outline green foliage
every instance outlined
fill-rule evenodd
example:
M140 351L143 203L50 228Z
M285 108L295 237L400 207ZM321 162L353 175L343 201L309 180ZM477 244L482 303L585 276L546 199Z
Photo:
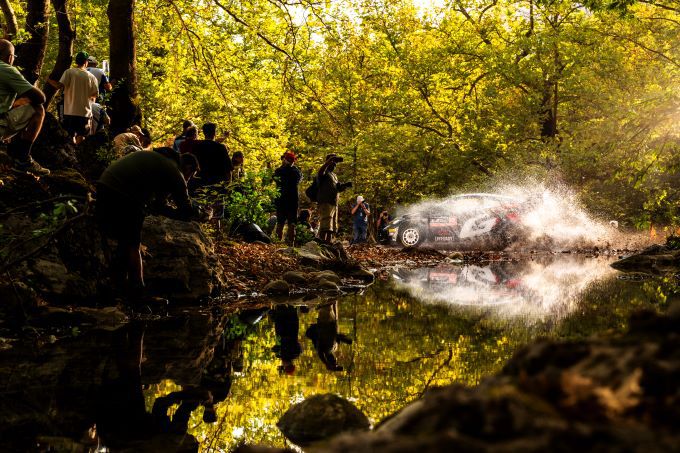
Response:
M355 188L342 196L349 199L359 193L387 208L431 196L488 186L506 173L563 181L581 192L585 205L629 227L680 223L676 207L680 200L674 175L678 172L680 49L676 44L679 31L677 1L592 0L579 4L566 0L466 0L434 6L428 2L334 0L330 2L290 4L276 0L209 2L139 0L135 6L140 97L146 123L160 144L178 134L182 119L217 122L221 132L230 131L229 148L245 153L247 170L273 169L285 148L302 155L298 164L307 175L316 171L327 152L337 152L347 159L337 169L342 180L352 180ZM106 2L86 0L72 5L78 28L76 50L84 49L104 60L108 52ZM44 73L49 72L57 52L56 27L52 27ZM25 16L19 4L15 4L20 20ZM231 200L240 207L250 204L243 200Z
M223 204L225 213L225 222L230 225L236 222L255 223L261 226L266 224L268 214L273 208L273 201L278 194L278 190L270 185L272 172L267 169L255 172L247 172L243 178L229 184L222 183L198 189L194 199L202 206L216 207Z

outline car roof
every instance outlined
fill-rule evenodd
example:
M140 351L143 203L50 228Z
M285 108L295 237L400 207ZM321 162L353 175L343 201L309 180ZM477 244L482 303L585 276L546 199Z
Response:
M492 198L501 200L512 201L520 201L518 198L504 195L497 194L483 193L471 193L467 194L461 194L451 197L455 199L462 198Z

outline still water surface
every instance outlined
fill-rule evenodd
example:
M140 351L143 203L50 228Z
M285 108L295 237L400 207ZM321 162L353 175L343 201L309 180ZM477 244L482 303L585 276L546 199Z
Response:
M672 294L672 287L665 281L626 278L609 267L610 259L566 255L471 265L449 264L417 270L395 270L387 280L378 282L361 294L278 305L273 308L233 315L221 339L224 372L229 377L220 381L231 391L214 400L215 423L203 422L205 409L199 405L187 422L187 432L196 437L204 451L226 450L241 442L283 446L285 442L275 423L291 405L313 394L331 392L349 398L376 423L422 395L430 387L456 383L471 385L500 370L516 349L541 336L564 339L579 339L595 334L606 335L624 331L629 313L643 307L663 310ZM175 381L165 379L145 387L146 408L150 413L157 398L182 389ZM167 414L173 414L179 405L168 406Z

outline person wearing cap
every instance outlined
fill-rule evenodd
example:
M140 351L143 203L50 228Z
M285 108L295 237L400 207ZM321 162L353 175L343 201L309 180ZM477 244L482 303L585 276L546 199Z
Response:
M121 157L132 152L146 149L151 143L150 135L137 125L133 125L127 131L117 135L112 141L115 153L117 157Z
M103 69L96 67L98 66L98 62L94 56L90 55L87 60L87 71L94 75L97 80L99 92L100 96L106 92L112 90L112 85L110 82L108 77Z
M89 125L92 114L91 104L96 100L99 92L98 82L95 76L86 70L89 55L82 51L76 54L75 59L76 67L65 70L59 82L49 79L48 83L57 89L63 90L64 102L64 127L75 143L80 144L89 133Z
M320 220L319 231L320 240L330 243L335 235L338 231L338 211L339 193L352 186L352 182L343 183L339 183L338 178L334 171L338 163L344 160L335 153L331 153L326 155L325 163L321 166L317 174L319 185L317 201Z
M283 230L286 223L288 224L287 233L287 241L290 245L294 245L295 235L295 226L297 222L299 200L298 191L298 186L302 179L302 174L299 168L295 164L297 157L291 150L283 154L281 158L283 164L276 169L273 176L280 194L275 200L277 221L276 234L279 240L283 240Z
M352 243L355 244L366 242L367 238L368 224L368 218L370 214L370 208L368 204L360 194L356 199L356 203L351 207L351 214L353 218L353 239Z
M43 92L28 82L13 65L15 57L13 43L0 38L0 140L5 141L12 139L7 148L7 152L13 160L13 171L20 173L28 173L38 176L47 175L51 172L33 160L31 156L31 148L41 130L45 113L43 105L45 101L45 96Z

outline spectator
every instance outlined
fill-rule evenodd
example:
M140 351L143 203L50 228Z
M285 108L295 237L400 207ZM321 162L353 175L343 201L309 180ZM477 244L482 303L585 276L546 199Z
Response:
M182 128L182 133L174 139L173 146L174 151L179 153L181 144L185 139L186 137L186 132L189 127L195 126L193 122L189 120L185 120L183 123Z
M333 153L326 155L326 160L319 170L317 176L319 184L318 195L317 199L320 219L319 233L321 240L330 243L335 235L338 231L338 209L339 193L352 186L352 182L343 183L339 183L337 176L334 171L338 163L342 162L344 159Z
M389 242L389 233L384 229L392 220L392 216L385 210L383 210L380 215L376 223L376 228L378 237L378 241L381 243Z
M243 179L245 175L245 171L243 166L244 164L244 156L242 152L237 151L232 154L232 180L238 180Z
M107 113L105 108L101 104L94 102L96 103L92 103L92 116L90 126L90 135L93 135L103 130L106 126L110 125L110 118Z
M194 149L198 141L198 130L196 126L191 126L186 129L185 134L185 139L180 143L179 150L180 154L193 154Z
M13 43L0 38L0 139L4 141L12 139L7 148L7 152L13 160L13 170L20 173L28 173L38 176L44 176L50 173L49 169L44 168L31 158L31 150L34 142L41 130L45 112L43 105L45 101L45 96L42 91L29 83L13 65L15 57Z
M351 214L353 218L353 239L352 243L355 244L366 242L368 229L368 220L370 213L370 208L368 203L364 199L362 195L357 196L355 205L351 208Z
M124 284L126 280L128 292L135 299L141 298L144 289L143 266L140 252L141 232L145 216L145 210L154 198L164 200L170 194L178 209L166 209L166 215L182 220L188 220L200 214L192 204L187 191L187 182L198 169L198 162L193 155L185 155L178 158L171 148L161 148L155 151L131 153L115 161L105 170L97 184L96 214L98 222L106 236L119 242L114 270L119 283Z
M97 80L98 84L98 88L100 97L106 93L104 92L110 92L112 89L112 85L110 82L108 77L103 69L97 67L98 63L95 57L90 55L87 60L87 71L94 75Z
M213 123L205 123L202 128L205 140L199 141L193 146L193 154L197 157L201 169L200 176L202 185L211 185L223 182L229 183L231 180L232 169L233 169L230 157L226 146L215 141L217 126Z
M92 115L91 103L96 100L99 90L97 80L94 75L86 70L88 54L82 51L77 53L75 58L76 66L65 71L59 82L48 79L48 83L58 89L62 89L64 98L64 127L76 144L81 143L85 136L88 135L90 119Z
M271 236L271 235L275 228L277 223L277 217L275 212L271 212L269 215L265 232L266 234Z
M283 154L281 158L283 164L276 169L273 176L279 190L279 194L275 201L277 221L276 234L279 240L282 240L284 225L288 223L287 234L287 241L289 245L294 245L295 235L295 226L297 222L299 198L298 195L298 186L302 179L302 174L298 167L295 166L296 157L294 153L289 151Z
M143 129L136 125L128 129L127 131L117 135L113 140L113 144L115 152L118 157L121 157L134 151L146 149L150 145L151 140L147 130L146 134Z

